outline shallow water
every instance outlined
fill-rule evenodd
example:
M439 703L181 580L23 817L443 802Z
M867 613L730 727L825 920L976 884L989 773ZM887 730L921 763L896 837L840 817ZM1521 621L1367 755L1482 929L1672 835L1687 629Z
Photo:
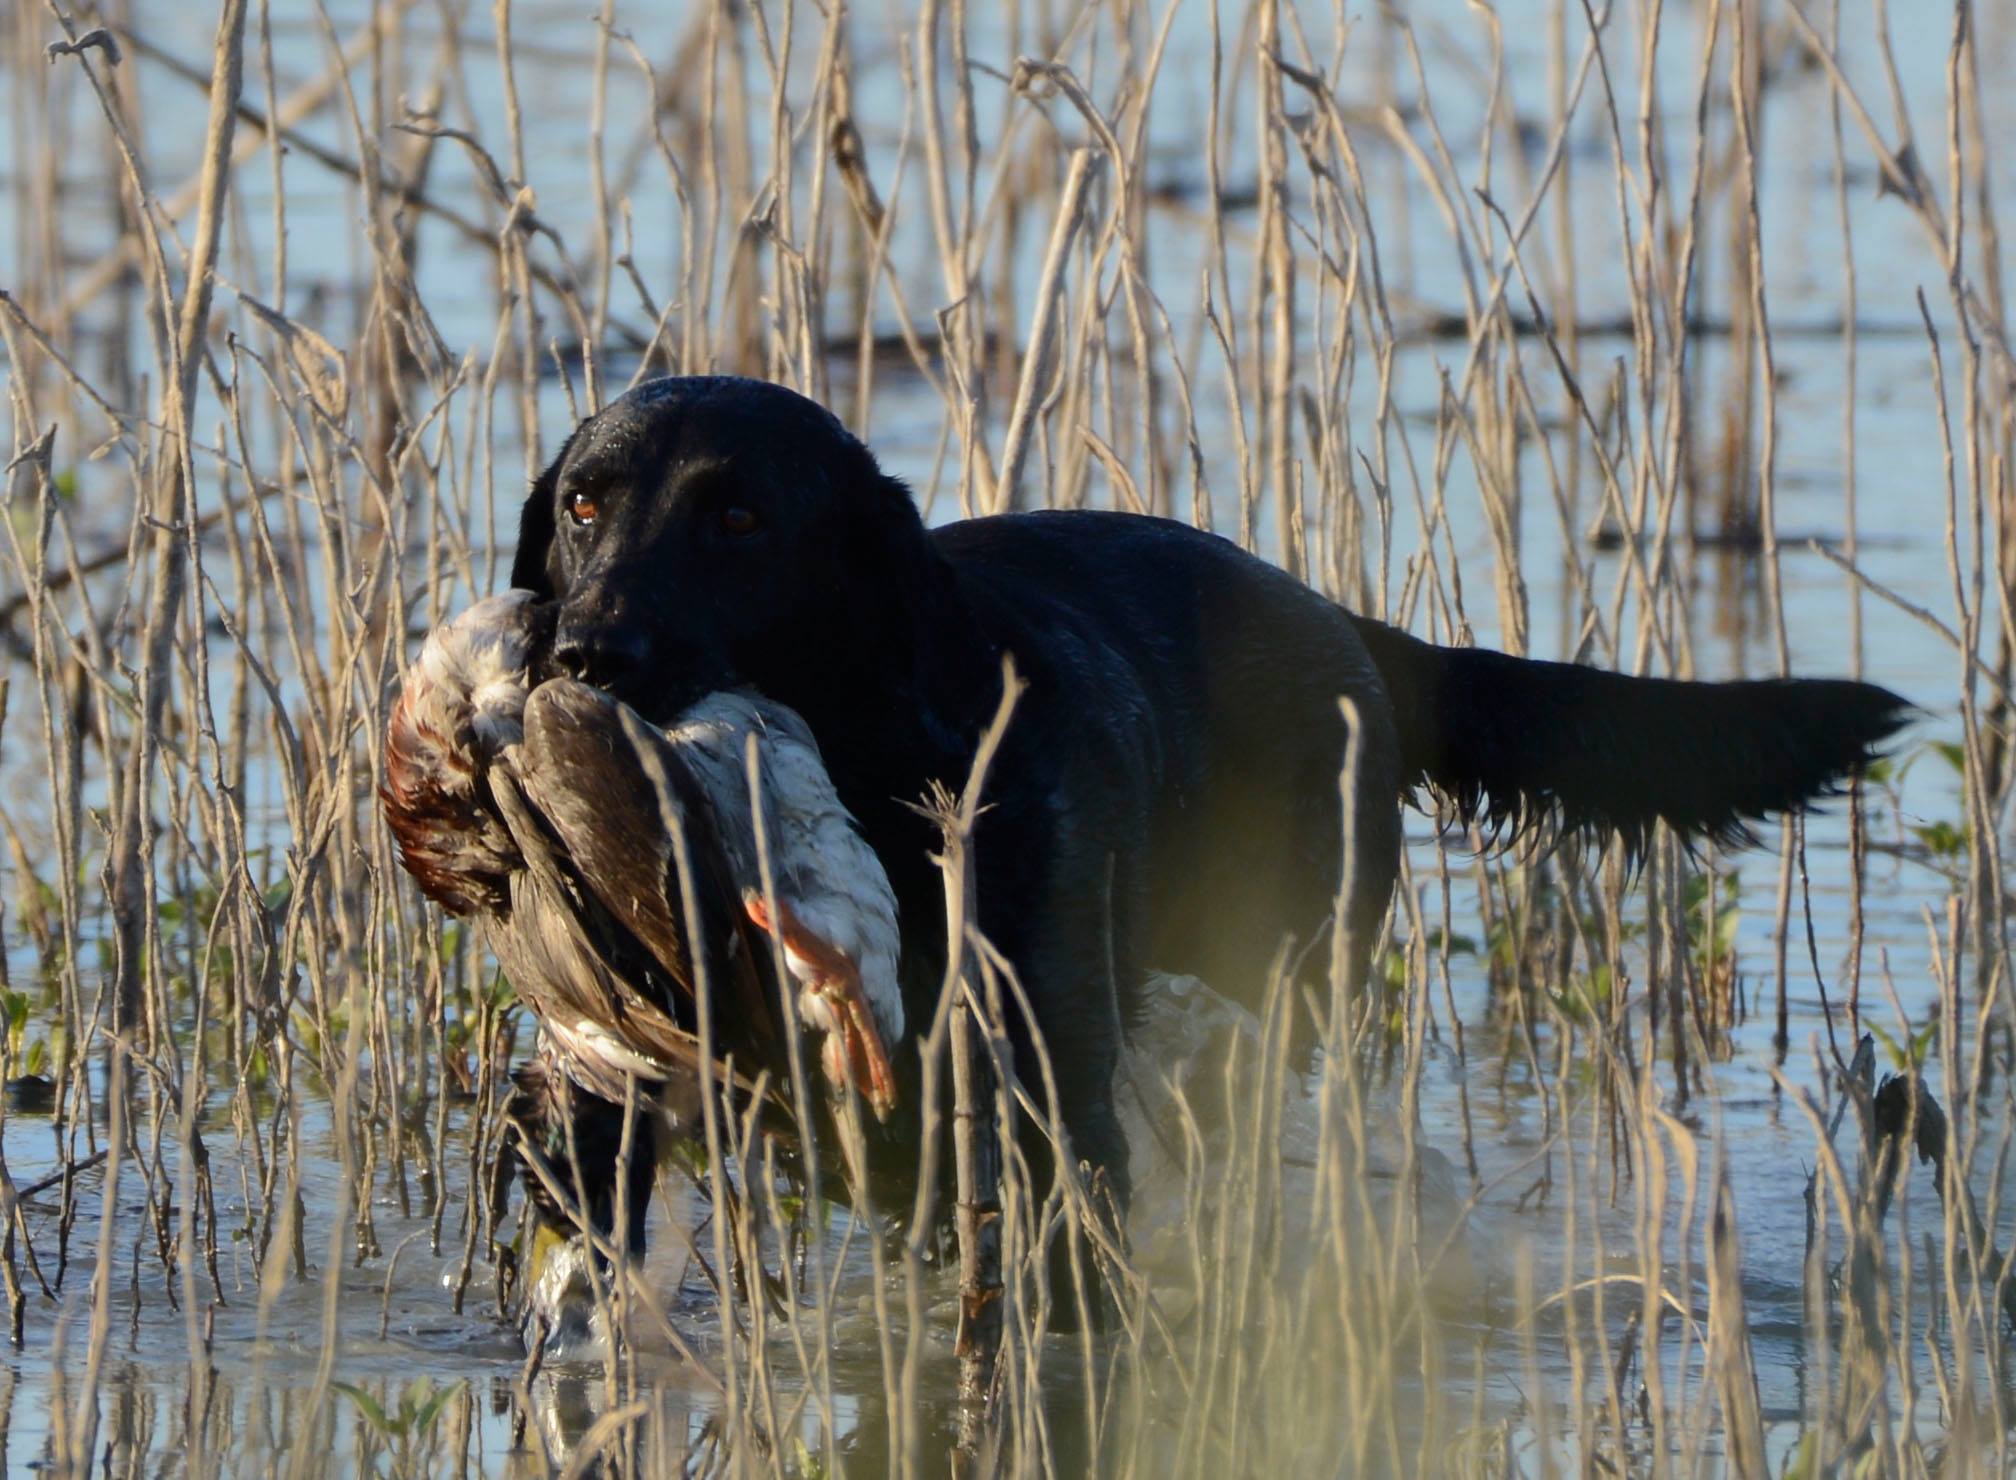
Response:
M482 1472L528 1465L518 1425L535 1421L558 1451L582 1436L599 1412L599 1368L541 1376L528 1403L517 1393L523 1355L494 1310L480 1266L461 1312L454 1301L469 1187L457 1168L439 1238L381 1182L374 1208L378 1252L358 1261L324 1100L304 1118L304 1166L327 1174L302 1186L311 1274L261 1300L250 1262L225 1250L216 1290L198 1274L207 1330L191 1324L144 1250L145 1209L130 1173L119 1189L121 1239L112 1286L99 1440L150 1472L185 1450L193 1353L214 1373L204 1440L247 1470L357 1461L364 1421L350 1399L316 1402L319 1373L392 1398L416 1383L468 1383L429 1439L431 1457ZM1784 544L1784 612L1793 667L1834 673L1858 658L1867 676L1909 695L1926 710L1901 752L1954 734L1958 659L1937 633L1863 597L1861 654L1850 654L1851 586L1804 541L1843 535L1843 348L1830 329L1843 314L1824 79L1811 69L1782 80L1764 134L1767 284L1779 336L1778 522ZM1773 1080L1772 911L1778 864L1768 848L1725 862L1742 876L1736 953L1751 1005L1687 1112L1741 1208L1745 1286L1774 1458L1790 1450L1803 1389L1800 1284L1806 1213L1795 1189L1813 1158L1813 1133ZM1943 614L1952 606L1936 409L1915 294L1944 303L1942 273L1903 208L1878 196L1866 167L1850 183L1863 325L1854 404L1862 570L1909 601ZM1459 1060L1446 1021L1426 1053L1420 1134L1466 1185L1461 1087L1468 1086L1469 1146L1485 1183L1525 1161L1542 1136L1542 1097L1512 1036L1487 1029L1492 995L1477 956L1452 958L1452 999L1470 1034ZM94 1257L103 1169L90 1177L61 1297L31 1300L26 1346L0 1353L0 1465L11 1471L49 1454L49 1405L67 1402L89 1358L86 1263ZM1879 956L1913 1025L1935 1012L1926 917L1939 932L1949 882L1882 810L1869 867L1863 1005L1890 1028ZM1845 822L1837 805L1807 829L1810 891L1796 894L1789 976L1789 1080L1819 1090L1813 1055L1828 1026L1801 934L1809 897L1815 959L1837 1010L1850 929ZM1692 658L1702 676L1758 675L1777 666L1751 566L1696 554ZM1544 1274L1560 1261L1560 1206L1524 1200L1531 1177L1514 1177L1483 1197L1469 1241L1477 1309L1506 1310L1522 1248ZM1588 321L1614 321L1624 308L1607 140L1585 126L1570 149L1580 303ZM1408 244L1395 291L1445 313L1459 309L1458 269L1425 193L1406 191L1393 151L1366 141L1383 231ZM914 482L937 520L955 516L938 453L943 409L928 387L891 373L868 430L887 467ZM326 287L338 316L354 272L351 198L299 160L289 166L296 281ZM524 6L516 34L558 49L518 64L546 119L586 116L585 25L564 6ZM1206 18L1184 14L1164 66L1176 104L1157 108L1149 137L1172 182L1196 186L1193 108L1211 46ZM1450 57L1480 54L1468 7L1450 0L1414 10L1440 72L1435 104L1460 169L1475 168L1478 107ZM1556 510L1542 494L1527 496L1520 525L1536 649L1559 652L1573 615ZM834 1425L865 1470L878 1466L882 1371L865 1330L836 1329ZM493 302L446 245L422 254L420 289L448 343L487 354ZM677 1324L702 1352L716 1342L707 1295L673 1229L697 1214L689 1197L662 1219L650 1269ZM1151 269L1185 339L1205 243L1196 215L1177 203L1161 210ZM1459 463L1446 489L1479 641L1498 630L1488 584L1493 549L1468 471ZM1426 455L1441 375L1461 373L1461 338L1417 341L1397 358L1394 395ZM588 201L571 126L542 141L529 162L543 215L585 238ZM160 179L179 179L191 164L201 101L177 83L147 79L156 125L147 149ZM1920 25L1896 36L1902 89L1925 121L1943 118L1945 31ZM1914 764L1899 786L1902 828L1961 816L1954 774L1934 756ZM650 1354L673 1431L702 1443L713 1395L664 1350ZM1699 17L1689 10L1661 55L1662 115L1685 134ZM6 1165L19 1186L56 1167L48 1121L14 1113L4 1121ZM1232 442L1222 402L1199 400L1222 529L1236 519ZM0 753L0 788L16 815L31 815L46 788L28 741L10 732ZM1152 1146L1137 1144L1137 1241L1151 1252L1170 1178ZM210 1137L223 1225L244 1218L227 1108L217 1108ZM863 127L901 128L901 89L877 86L873 49L859 64ZM318 29L275 21L281 67L306 75L322 53ZM165 14L150 17L156 40L187 57L207 49L207 26ZM666 202L642 196L635 229L667 261L676 224ZM1508 1350L1485 1384L1492 1414L1517 1413L1523 1373ZM1545 75L1542 27L1506 32L1514 78ZM469 104L486 119L501 108L481 42L466 66ZM249 241L264 241L267 179L252 169L240 187ZM1592 331L1579 348L1590 378L1631 349L1626 337ZM1339 92L1374 97L1377 54L1353 53ZM1410 818L1416 879L1433 880L1438 852L1424 818ZM624 13L648 55L672 50L670 21ZM539 409L549 449L566 430L566 398L549 380ZM2016 89L1987 89L1990 136L2016 120ZM446 195L474 189L461 156L445 157L433 188ZM1724 341L1696 342L1704 387L1726 377ZM1619 579L1619 554L1578 549L1604 593ZM1419 537L1402 512L1389 569L1397 585ZM1987 57L2010 57L2007 15L1983 17ZM1613 1248L1630 1246L1629 1195L1606 1217ZM1456 885L1454 930L1474 933L1474 888ZM912 304L936 304L942 287L921 268L907 285ZM519 461L499 460L497 501L512 504ZM1566 1391L1566 1356L1542 1342L1542 1368ZM1850 27L1843 53L1867 72L1869 36ZM0 235L13 240L18 196L0 192ZM863 1320L860 1262L842 1303ZM28 1225L39 1246L55 1233L32 1201ZM261 826L284 827L267 778ZM635 81L624 72L611 96L637 104ZM319 1273L340 1266L333 1309ZM1232 158L1227 179L1248 178L1251 161ZM33 961L26 941L12 938L10 960ZM1594 518L1593 481L1577 522Z

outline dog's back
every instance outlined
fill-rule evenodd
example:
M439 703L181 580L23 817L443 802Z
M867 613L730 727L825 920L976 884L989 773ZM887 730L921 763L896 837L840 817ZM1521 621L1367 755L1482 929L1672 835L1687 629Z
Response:
M1307 946L1336 906L1344 832L1340 787L1348 734L1340 698L1353 700L1362 725L1351 841L1353 920L1361 956L1385 907L1397 869L1402 761L1380 672L1347 613L1303 584L1226 541L1171 521L1087 510L1003 516L946 526L936 537L996 637L1034 681L1015 723L1031 750L1067 752L1055 768L1066 827L1112 856L1114 911L1127 955L1142 967L1195 973L1234 995L1252 997L1286 938Z
M1042 669L1024 723L1043 745L1096 745L1069 805L1081 822L1103 813L1116 825L1089 829L1115 856L1117 908L1141 911L1140 966L1192 972L1249 1001L1285 942L1308 947L1347 886L1358 971L1396 877L1399 794L1425 782L1467 818L1519 833L1620 836L1635 851L1662 819L1688 837L1744 842L1750 823L1821 797L1903 723L1909 706L1880 687L1831 679L1692 684L1432 645L1339 608L1293 578L1225 541L1171 521L1099 512L1045 512L970 521L942 528L935 539L1019 662ZM1348 737L1339 699L1353 700L1362 725L1354 812L1346 828L1339 791ZM1134 837L1121 794L1142 789Z

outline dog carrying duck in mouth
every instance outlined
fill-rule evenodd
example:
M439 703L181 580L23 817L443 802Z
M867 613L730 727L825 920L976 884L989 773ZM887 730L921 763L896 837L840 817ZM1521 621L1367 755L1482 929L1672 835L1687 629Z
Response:
M602 690L548 671L554 610L529 592L514 590L483 600L430 634L406 678L388 728L383 803L404 864L426 895L452 914L479 917L502 970L540 1022L542 1056L517 1072L513 1109L534 1217L533 1252L567 1248L573 1220L563 1207L576 1162L587 1162L593 1236L613 1237L619 1177L634 1195L625 1240L641 1253L656 1141L698 1130L703 1053L745 1101L762 1093L753 1076L789 1083L770 950L773 939L803 1028L818 1036L817 1062L834 1101L855 1097L884 1122L899 1103L890 1045L903 1041L897 906L886 875L836 794L805 724L788 709L744 690L710 693L661 728ZM532 1263L529 1312L563 1338L590 1318L579 1256ZM630 1129L632 1166L621 1168L620 1119L632 1079L649 1089L651 1116Z
M702 1014L733 1073L776 1075L789 1058L785 1035L806 1032L831 1104L864 1103L876 1175L916 1176L917 1031L934 1013L948 948L935 827L916 804L935 788L959 789L1000 699L1004 656L1028 682L989 776L975 839L977 928L1015 972L1029 1006L1006 1023L1018 1076L1035 1084L1039 1041L1054 1067L1066 1154L1126 1205L1130 1170L1114 1099L1119 1055L1152 969L1198 976L1235 1001L1256 1002L1284 946L1313 940L1343 908L1348 974L1361 982L1398 873L1401 802L1425 789L1502 836L1615 840L1636 853L1662 823L1687 840L1747 841L1756 822L1826 797L1907 721L1911 706L1883 688L1841 679L1687 683L1430 644L1344 608L1222 538L1145 514L1046 512L974 518L927 530L909 494L827 410L785 388L751 380L692 376L645 383L583 422L526 500L511 589L432 634L408 677L388 733L385 808L410 873L444 909L483 916L505 975L542 1023L542 1063L520 1077L518 1108L531 1201L558 1219L552 1184L584 1188L597 1233L613 1239L618 1185L628 1189L628 1246L642 1249L653 1159L691 1124ZM1029 1121L1016 1140L1040 1187L1057 1169L1050 1131ZM623 1103L633 1078L663 1109L623 1147ZM1353 752L1349 812L1337 780Z

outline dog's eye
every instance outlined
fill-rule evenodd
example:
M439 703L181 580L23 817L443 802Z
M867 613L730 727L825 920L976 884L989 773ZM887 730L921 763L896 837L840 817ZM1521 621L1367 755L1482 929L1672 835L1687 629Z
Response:
M569 516L576 524L586 526L594 523L599 511L598 501L593 494L582 490L575 490L566 495L563 502Z
M753 535L762 527L762 518L754 511L745 506L731 505L720 513L720 526L725 533L738 538Z

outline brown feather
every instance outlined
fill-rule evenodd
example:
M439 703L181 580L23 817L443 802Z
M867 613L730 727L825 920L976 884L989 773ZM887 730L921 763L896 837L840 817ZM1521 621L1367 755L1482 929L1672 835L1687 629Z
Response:
M635 988L632 972L613 959L622 944L611 931L597 928L595 902L583 898L579 885L555 851L542 823L509 780L501 778L495 790L501 813L523 846L525 865L511 879L511 909L487 922L491 946L513 987L549 1028L564 1039L577 1035L581 1024L593 1025L633 1052L663 1065L665 1082L698 1082L702 1060L698 1036ZM626 1096L621 1074L589 1054L568 1054L569 1073L590 1092L619 1103ZM731 1083L745 1097L758 1089L746 1074L737 1073Z
M502 909L508 901L508 877L519 861L488 802L483 778L476 771L474 743L465 718L457 734L443 734L421 717L413 691L403 692L388 723L381 802L403 864L425 894L456 916Z
M769 1067L781 1066L780 1040L772 1007L755 964L762 941L746 924L705 796L674 748L646 729L672 793L663 804L622 724L618 702L597 688L558 679L540 686L526 702L525 737L513 767L528 799L553 831L565 856L609 914L639 943L682 991L690 1013L695 993L692 952L664 810L670 809L683 833L700 905L696 912L717 978L712 981L722 1048Z

